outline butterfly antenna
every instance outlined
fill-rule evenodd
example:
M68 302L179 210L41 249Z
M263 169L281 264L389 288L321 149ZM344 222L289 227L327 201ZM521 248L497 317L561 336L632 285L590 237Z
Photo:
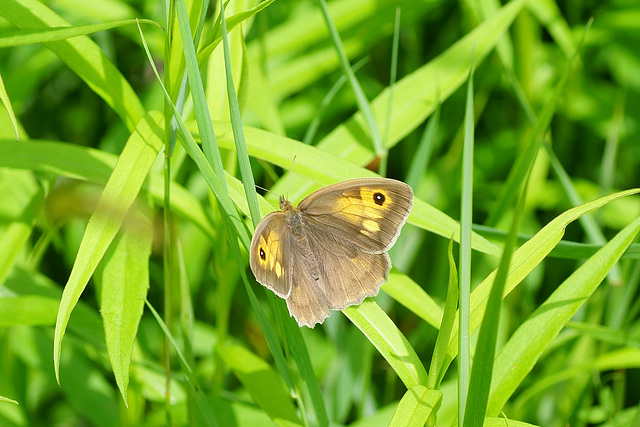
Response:
M287 192L286 199L289 200L289 192L291 185L292 177L295 164L295 162L297 155L294 155L292 162L292 165L290 175Z
M278 196L278 194L270 190L256 184L254 184L256 188L263 190L266 192L268 192L274 194Z

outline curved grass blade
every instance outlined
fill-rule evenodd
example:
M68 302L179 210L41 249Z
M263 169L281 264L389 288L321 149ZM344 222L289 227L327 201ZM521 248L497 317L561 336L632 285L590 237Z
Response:
M145 116L127 142L101 196L95 211L89 221L70 275L61 298L54 335L54 366L57 382L60 383L59 372L62 339L72 311L95 269L118 231L129 209L139 192L148 173L162 146L160 123L162 119L160 115L156 113Z
M54 53L118 114L129 130L133 131L145 114L142 104L128 82L110 60L103 54L98 45L86 36L49 43L45 46ZM44 4L36 0L1 0L0 5L0 14L18 28L43 29L54 27L67 27L68 23Z
M583 264L561 284L541 306L519 327L502 349L496 358L490 398L486 414L496 415L513 393L525 376L529 373L540 356L576 312L593 293L640 231L640 218L621 230L613 239Z
M238 345L228 345L217 350L227 366L229 366L259 407L263 409L277 425L298 426L302 425L285 384L268 363L245 348Z
M20 141L19 140L19 131L17 122L16 117L12 105L5 88L4 82L0 74L0 100L4 106L9 118L16 138L16 142Z
M126 406L128 401L127 394L131 356L149 285L149 260L153 240L150 213L147 208L145 215L144 210L136 210L132 224L126 227L110 247L106 257L106 262L102 271L100 309L104 324L107 351L118 387Z
M0 402L5 403L7 403L19 406L19 402L12 399L7 398L3 396L0 396Z
M46 43L64 40L75 37L83 36L97 32L132 24L136 24L136 22L147 24L154 24L161 28L161 25L152 20L146 19L128 19L99 24L87 25L79 26L57 27L38 29L25 29L4 33L0 37L0 47L18 46L22 45L38 43Z
M453 240L450 240L448 249L449 271L448 287L444 311L429 369L429 377L427 387L434 390L439 388L447 368L445 364L447 348L453 329L458 302L458 277L454 258L453 257Z
M420 384L408 389L398 404L389 425L391 427L423 427L429 419L435 420L435 416L442 400L442 393L438 391L428 389Z
M348 307L342 311L364 334L391 366L404 384L409 389L417 385L423 385L427 383L427 373L421 361L407 339L382 309L372 299L367 299L361 305Z
M327 185L340 181L357 177L377 177L375 173L336 155L292 139L263 130L246 126L244 129L249 155L264 160L287 169L291 167L291 160L296 155L296 175L305 177L310 182ZM459 234L459 224L447 215L419 199L414 198L414 204L408 222L432 232L449 238L453 235L455 240ZM499 256L501 252L500 248L473 232L472 247L476 250L493 255ZM219 143L220 148L234 149L234 145L230 137L230 125L220 122L214 122L220 136ZM301 191L310 191L311 187L303 184L295 193L291 192L292 201L301 198ZM354 146L354 150L363 149L360 145Z
M565 211L550 222L528 241L514 252L508 276L504 295L508 294L541 262L563 237L566 227L572 222L578 219L581 215L599 208L613 201L629 195L640 193L640 187L612 194L592 201ZM472 293L470 317L470 333L474 332L479 325L484 314L491 285L495 279L496 271L494 271L481 283L475 289ZM457 354L457 332L455 332L449 342L446 365L450 363Z

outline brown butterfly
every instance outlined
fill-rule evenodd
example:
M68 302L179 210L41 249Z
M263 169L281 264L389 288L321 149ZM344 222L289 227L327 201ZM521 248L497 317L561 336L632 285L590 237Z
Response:
M412 208L413 194L411 187L400 181L384 178L359 178L331 185L314 192L301 201L297 207L293 207L290 202L280 197L280 211L275 211L264 217L255 230L250 249L250 266L258 282L270 289L277 295L286 300L289 311L299 324L313 327L329 316L331 309L338 310L361 303L366 297L377 295L380 287L387 279L391 264L387 251L393 246Z

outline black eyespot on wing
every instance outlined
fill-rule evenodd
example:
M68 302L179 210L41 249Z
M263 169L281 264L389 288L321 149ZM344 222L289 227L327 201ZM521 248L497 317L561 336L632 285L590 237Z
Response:
M259 255L261 260L264 261L266 260L266 253L262 247L260 247L259 250Z
M380 206L383 206L386 200L386 198L384 194L380 192L377 192L373 194L373 202Z

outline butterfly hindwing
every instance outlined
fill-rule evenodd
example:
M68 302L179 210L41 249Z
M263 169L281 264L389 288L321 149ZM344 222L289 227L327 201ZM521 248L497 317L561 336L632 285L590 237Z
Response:
M330 313L330 309L337 310L356 304L360 304L366 297L377 295L380 287L387 279L391 265L388 255L384 253L377 254L364 252L350 243L337 240L335 236L310 227L306 234L306 240L313 255L312 259L300 255L298 259L294 259L294 272L292 290L287 302L289 310L299 323L312 327L317 323L321 323ZM293 251L297 254L303 254L303 249Z

